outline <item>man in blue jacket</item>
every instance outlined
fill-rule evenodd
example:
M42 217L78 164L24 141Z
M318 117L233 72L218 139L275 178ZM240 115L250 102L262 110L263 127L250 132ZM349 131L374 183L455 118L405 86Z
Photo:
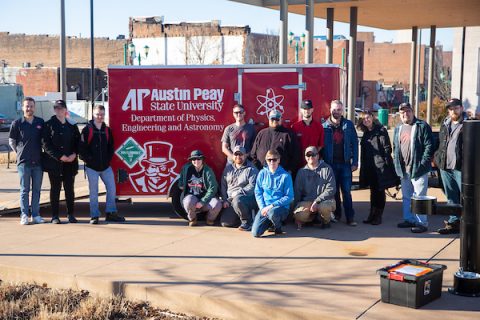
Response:
M398 228L411 228L412 233L422 233L427 231L428 223L426 215L413 215L410 209L411 198L414 194L418 196L426 196L428 187L428 174L431 169L431 164L433 153L433 144L431 127L425 122L416 118L410 103L402 103L399 107L399 112L402 123L395 128L393 141L394 149L394 164L397 175L401 178L403 217L404 221L398 224Z
M258 173L255 189L255 197L260 211L255 216L252 228L252 233L254 237L260 237L272 224L276 234L282 234L282 222L288 217L290 205L294 198L294 191L292 177L286 170L279 165L280 161L280 154L275 150L268 150L265 157L267 165Z
M358 137L353 123L349 120L343 117L344 111L344 107L342 102L338 100L331 101L330 116L323 124L325 141L323 150L324 161L331 166L334 172L336 184L336 189L335 198L336 202L335 219L338 220L341 218L341 208L340 191L341 189L343 200L343 206L345 211L346 223L350 226L356 226L357 224L354 220L355 214L351 195L352 177L352 173L358 169Z

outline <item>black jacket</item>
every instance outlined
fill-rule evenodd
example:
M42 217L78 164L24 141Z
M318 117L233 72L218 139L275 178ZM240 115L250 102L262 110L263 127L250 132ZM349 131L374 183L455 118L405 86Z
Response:
M92 119L83 129L81 133L80 145L79 150L80 154L80 158L84 161L86 166L96 171L104 171L109 167L114 153L113 136L110 128L103 123L99 131L95 125ZM91 130L91 139L89 143L88 139L89 135Z
M449 126L451 121L451 117L447 117L442 124L439 133L439 146L437 150L434 155L434 161L436 166L440 169L445 170L446 168L447 148L450 137L449 130ZM463 139L463 125L460 130L455 148L456 158L455 170L461 170L462 165ZM468 119L466 114L464 113L460 123Z
M56 116L52 116L51 119L46 122L42 131L42 146L44 151L42 155L42 166L44 171L58 175L65 174L69 174L76 175L78 172L78 156L72 163L65 163L59 160L63 155L68 156L74 153L78 154L78 150L80 135L79 129L76 124L71 124L68 120L63 124L58 120Z
M298 168L299 158L301 151L297 142L297 138L294 132L282 126L275 128L271 128L269 127L261 130L257 135L254 144L250 153L253 163L260 171L266 163L265 157L267 152L270 149L278 151L281 157L280 164L287 171L293 172Z
M387 130L381 125L375 124L373 130L364 132L364 133L360 143L361 145L361 157L360 180L360 187L364 188L373 185L377 185L379 190L399 185L400 181L395 172L392 156L391 157L392 147Z

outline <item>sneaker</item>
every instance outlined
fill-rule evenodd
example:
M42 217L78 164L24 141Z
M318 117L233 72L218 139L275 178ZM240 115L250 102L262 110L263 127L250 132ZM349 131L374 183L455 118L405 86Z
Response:
M53 217L51 221L52 224L61 224L61 220L57 217Z
M69 223L77 223L78 221L73 215L69 215L67 216Z
M32 223L36 224L40 224L45 223L45 220L40 216L34 216L36 217L32 217Z
M402 222L397 224L397 227L400 228L411 228L416 226L415 223L413 223L408 221L404 221Z
M90 220L90 224L96 224L94 225L98 224L99 220L99 218L97 217L92 217Z
M449 224L446 224L444 228L441 228L436 231L440 234L457 234L461 231L459 229Z
M357 226L357 223L355 221L351 220L347 220L347 223L345 223L349 226L353 227Z
M215 222L215 220L211 220L207 219L206 221L206 225L210 226L214 226Z
M20 224L23 225L27 225L29 224L28 217L27 215L21 215Z
M414 233L423 233L427 231L428 230L427 227L426 227L422 225L418 225L416 226L411 228L411 232Z
M321 229L327 229L331 227L331 224L329 223L324 223L321 225Z
M331 216L331 220L329 220L333 223L335 223L339 220L337 220L335 215L332 211Z
M190 227L197 226L197 219L192 219L194 220L190 220L188 224Z
M251 226L247 223L242 223L238 228L238 230L243 231L251 231Z
M283 234L283 230L281 228L277 228L274 230L274 234L277 235L281 235Z
M126 221L125 218L119 215L116 212L110 213L107 212L106 214L105 221L110 222L124 222Z

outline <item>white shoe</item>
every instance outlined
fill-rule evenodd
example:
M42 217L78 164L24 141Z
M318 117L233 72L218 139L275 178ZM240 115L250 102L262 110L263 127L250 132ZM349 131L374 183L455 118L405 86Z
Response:
M36 217L32 217L32 221L31 222L35 224L40 224L45 223L45 220L40 216L34 216Z
M29 224L28 217L27 215L21 215L21 217L20 224L23 225L27 225Z

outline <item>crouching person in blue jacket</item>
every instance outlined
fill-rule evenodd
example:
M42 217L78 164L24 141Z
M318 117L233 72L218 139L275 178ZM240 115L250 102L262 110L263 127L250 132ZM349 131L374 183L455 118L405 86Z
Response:
M282 222L288 217L290 205L294 198L293 184L291 175L283 168L279 165L280 161L280 154L275 150L269 150L266 154L266 160L267 166L260 171L257 177L255 189L255 196L259 209L255 217L252 228L252 233L254 237L259 237L268 229L272 226L275 230L275 234L282 234Z

